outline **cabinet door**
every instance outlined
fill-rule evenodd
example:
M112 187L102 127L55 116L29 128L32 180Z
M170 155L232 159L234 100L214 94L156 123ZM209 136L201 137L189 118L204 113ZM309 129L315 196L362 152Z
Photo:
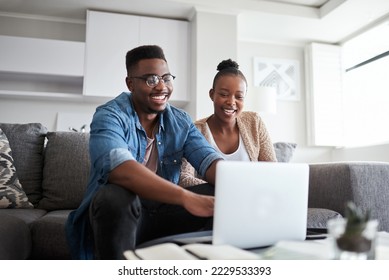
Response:
M1 48L0 55L0 71L3 72L45 75L72 77L83 77L83 72L84 49L85 44L81 42L77 42L56 40L6 36L0 36L0 44Z
M158 45L163 48L169 67L170 71L176 78L174 82L174 88L171 100L174 104L183 105L188 101L189 79L188 77L190 64L188 63L190 54L189 47L189 23L184 21L145 17L140 17L140 45L149 44Z
M139 45L139 17L135 16L111 13L88 11L87 16L86 45L84 82L83 94L90 96L116 96L124 91L128 91L125 81L126 74L125 57L127 51Z

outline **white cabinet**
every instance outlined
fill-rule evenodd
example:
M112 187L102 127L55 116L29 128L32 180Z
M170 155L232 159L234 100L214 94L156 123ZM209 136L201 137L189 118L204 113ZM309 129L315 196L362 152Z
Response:
M131 49L140 45L149 44L155 44L161 46L164 50L169 66L171 73L177 77L174 83L174 91L170 101L179 105L184 105L188 100L189 79L188 79L190 63L189 63L189 26L188 22L176 20L163 19L129 15L111 13L92 11L88 11L87 16L86 50L85 61L84 86L83 94L89 96L116 96L123 91L128 91L125 82L126 73L125 60L126 53Z
M75 94L80 94L82 90L82 82L84 70L84 60L85 42L79 42L21 37L5 36L0 36L0 96L59 96L72 96Z
M84 69L84 48L85 44L81 42L64 41L44 39L6 36L0 36L0 44L1 48L0 55L0 71L9 72L16 72L36 74L41 74L67 76L82 77Z
M189 43L189 36L188 32L190 23L182 21L163 19L141 17L140 24L140 38L139 45L156 44L163 48L169 67L170 72L176 77L174 84L174 89L170 100L184 102L188 100L189 92L189 70L190 65L189 60L190 56Z
M91 96L115 96L124 91L128 91L125 81L126 73L125 60L125 56L128 50L138 45L139 39L139 17L127 15L92 11L88 11L87 16L85 67L83 94Z

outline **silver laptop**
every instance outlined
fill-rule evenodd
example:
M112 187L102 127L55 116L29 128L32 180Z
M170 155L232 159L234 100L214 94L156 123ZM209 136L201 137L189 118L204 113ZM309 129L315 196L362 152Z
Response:
M272 245L281 240L305 240L306 236L308 197L309 168L308 164L293 163L245 162L239 161L221 161L217 163L216 172L215 197L215 205L212 244L228 244L247 249Z
M307 164L229 161L219 161L216 168L215 209L213 221L213 230L195 232L173 235L159 238L143 243L137 247L141 248L168 242L173 242L181 245L195 243L230 244L245 249L257 248L272 245L281 240L304 240L306 236L309 168Z

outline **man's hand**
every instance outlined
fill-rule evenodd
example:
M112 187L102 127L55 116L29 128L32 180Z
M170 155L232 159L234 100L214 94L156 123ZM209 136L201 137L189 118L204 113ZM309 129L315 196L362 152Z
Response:
M213 216L214 208L214 198L213 196L201 195L185 190L183 194L183 207L192 214L196 216L205 217L209 217Z

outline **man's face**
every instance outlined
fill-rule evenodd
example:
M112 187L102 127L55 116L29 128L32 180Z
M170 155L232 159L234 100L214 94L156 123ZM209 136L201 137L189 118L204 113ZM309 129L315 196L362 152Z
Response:
M151 88L146 82L146 78L151 75L156 75L160 77L166 77L166 75L170 75L169 69L167 63L162 59L145 59L140 61L139 60L137 67L130 73L128 73L127 82L127 86L132 93L135 109L138 114L156 114L164 110L173 90L172 82L164 82L163 80L159 80L158 84Z

